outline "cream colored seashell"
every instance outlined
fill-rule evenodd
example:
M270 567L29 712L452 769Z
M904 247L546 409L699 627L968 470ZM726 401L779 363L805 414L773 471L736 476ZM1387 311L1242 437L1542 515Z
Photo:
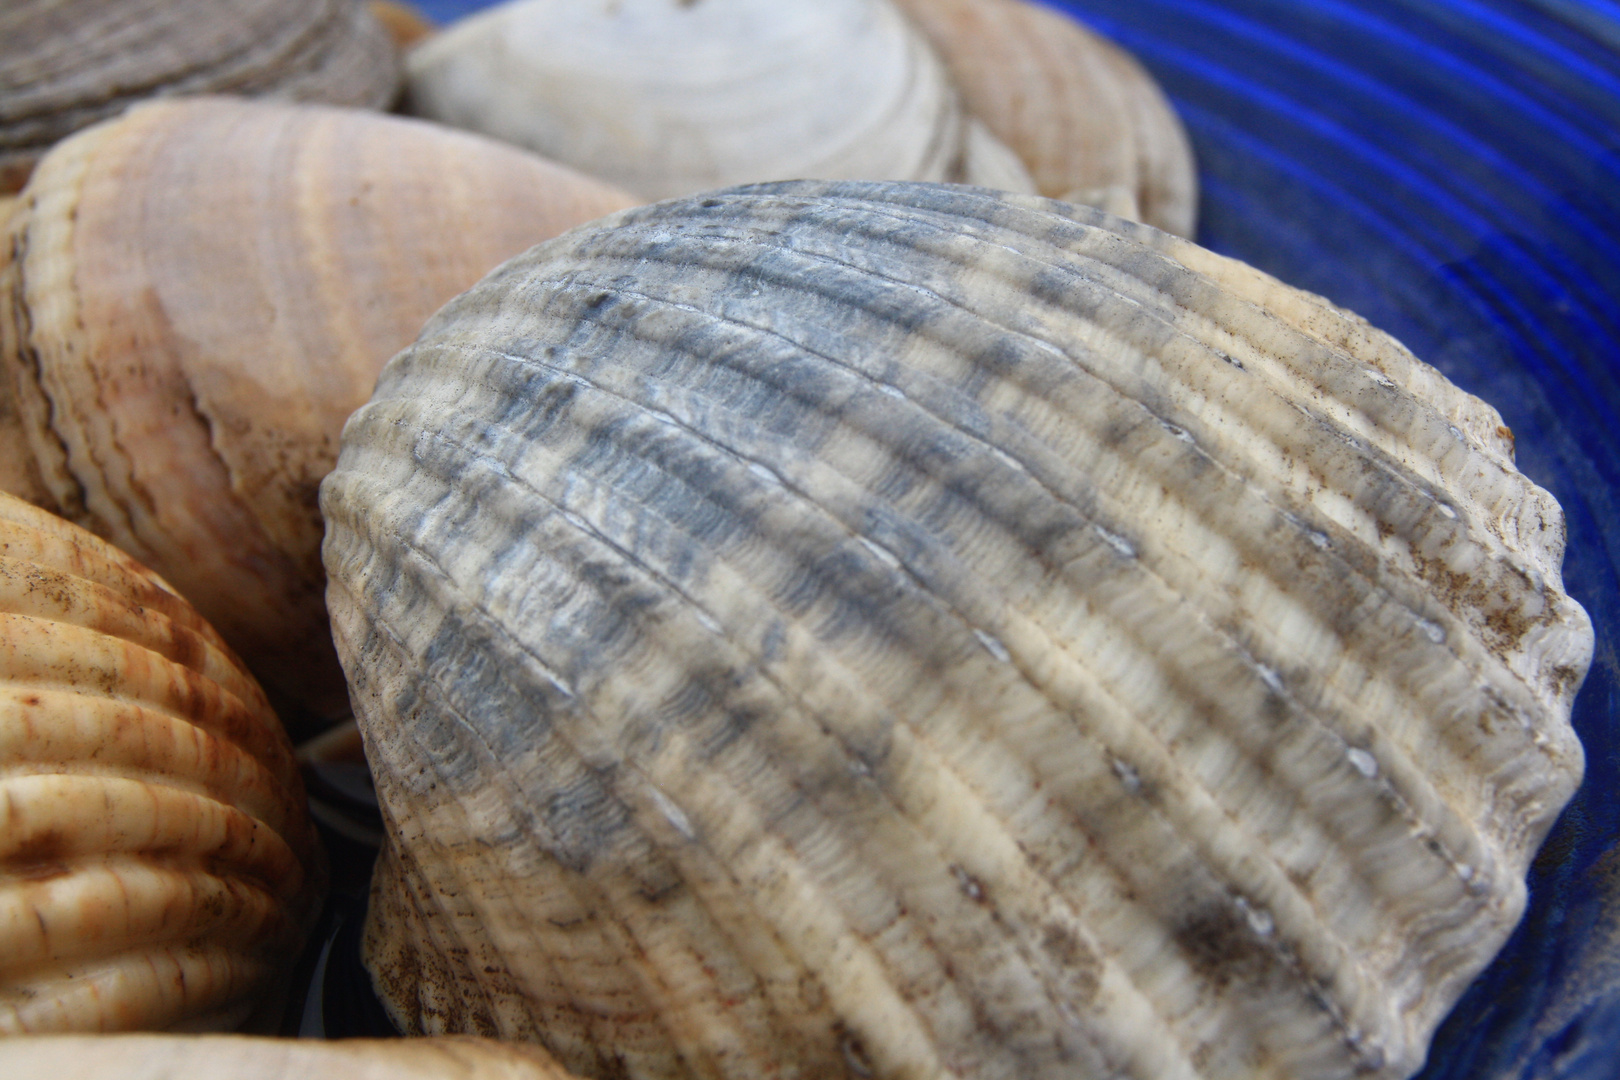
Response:
M502 260L577 223L632 204L627 195L492 141L422 123L357 111L215 98L148 104L59 146L42 164L12 218L7 246L19 256L0 281L0 448L11 449L0 482L107 537L164 575L208 617L274 694L328 716L347 711L347 696L326 629L316 487L335 458L341 423L370 394L377 371L436 308Z
M273 1002L319 909L323 868L289 742L256 683L204 620L162 580L116 549L69 523L0 493L0 1034L157 1028L226 1029ZM7 1076L40 1075L0 1067Z
M741 182L809 176L962 181L1033 191L1025 170L985 131L971 131L939 60L887 0L825 0L789 5L776 0L614 0L516 0L463 19L411 52L406 58L408 110L420 115L503 138L584 170L653 200Z
M118 115L135 100L180 94L231 93L379 108L393 100L400 84L397 57L386 32L357 0L8 0L0 11L0 193L20 189L37 159L56 142L79 129Z
M1170 235L1060 202L929 185L804 183L742 189L631 211L532 249L447 306L384 372L322 488L330 608L389 831L366 935L367 962L393 1016L410 1031L478 1030L542 1042L570 1069L632 1077L1403 1077L1418 1068L1436 1023L1521 917L1527 863L1583 770L1567 712L1592 654L1591 624L1560 588L1563 523L1557 503L1515 470L1497 414L1354 316Z
M132 1035L28 1037L0 1040L0 1073L13 1077L49 1077L53 1080L178 1080L486 1080L572 1080L570 1075L538 1049L473 1038L390 1040L363 1039L334 1041L255 1038L240 1036L184 1036Z
M1197 179L1190 143L1177 116L1151 77L1128 53L1064 15L1025 0L895 0L941 55L966 107L1023 160L1042 195L1091 204L1095 193L1119 186L1132 194L1143 222L1191 238L1196 225Z

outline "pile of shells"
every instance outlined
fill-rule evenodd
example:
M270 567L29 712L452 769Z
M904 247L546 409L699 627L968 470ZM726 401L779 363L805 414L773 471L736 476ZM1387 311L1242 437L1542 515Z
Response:
M625 212L515 258L437 314L346 427L338 466L322 486L331 617L388 822L365 944L390 1015L409 1032L475 1031L540 1042L578 1073L635 1077L1405 1077L1420 1065L1435 1024L1520 919L1527 863L1583 771L1568 712L1593 650L1590 622L1561 589L1562 518L1556 502L1515 470L1500 417L1353 315L1163 232L1043 199L921 184L800 183L727 191Z
M376 108L384 107L398 94L399 72L396 52L385 30L357 0L8 0L0 11L0 194L20 189L38 158L56 142L75 131L119 114L133 102L151 97L212 92L257 95Z
M318 911L324 872L290 745L259 687L213 630L168 584L104 541L11 496L0 494L0 1033L156 1028L229 1029L273 1002ZM6 1075L59 1075L59 1071L7 1070Z
M416 121L353 110L198 97L147 104L65 141L46 158L12 212L0 279L0 486L101 534L165 576L204 613L279 699L322 717L347 713L347 695L327 631L316 489L335 458L338 434L347 415L370 395L377 372L435 309L504 259L581 222L633 204L630 196L493 141Z
M957 181L1094 202L1190 236L1197 193L1190 149L1177 119L1148 75L1120 51L1070 20L1020 0L830 0L792 5L773 0L620 0L514 0L462 20L407 55L408 108L419 115L494 135L603 177L652 200L743 182L801 177Z

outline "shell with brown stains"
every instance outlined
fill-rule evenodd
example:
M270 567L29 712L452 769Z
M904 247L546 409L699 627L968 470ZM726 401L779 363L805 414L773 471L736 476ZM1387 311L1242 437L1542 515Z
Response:
M324 869L288 739L258 686L205 620L163 581L109 544L14 497L0 493L0 1034L174 1028L229 1029L260 1009L270 1010L319 908Z

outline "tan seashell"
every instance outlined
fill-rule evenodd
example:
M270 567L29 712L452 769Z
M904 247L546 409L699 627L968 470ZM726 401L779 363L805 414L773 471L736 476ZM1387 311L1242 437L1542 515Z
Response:
M1151 76L1126 52L1063 14L1024 0L895 0L941 55L966 107L1023 160L1042 195L1085 203L1112 188L1124 188L1134 199L1144 222L1185 237L1194 235L1197 207L1197 178L1190 143L1178 118Z
M407 50L438 31L436 25L414 6L397 0L368 0L368 7L373 17L383 25L398 48Z
M1514 469L1498 414L1351 314L1160 231L1050 200L920 184L801 183L746 188L629 211L531 250L447 306L384 372L322 488L330 607L388 828L364 946L380 995L408 1031L476 1030L541 1042L576 1072L632 1077L1285 1078L1410 1075L1440 1018L1520 919L1527 863L1583 770L1568 708L1592 654L1591 623L1561 589L1562 517L1555 501Z
M20 190L36 160L56 142L79 129L120 114L130 103L158 95L230 93L379 108L394 100L399 84L397 56L385 31L357 0L8 0L0 12L0 193Z
M208 624L164 582L111 545L22 501L0 492L0 1033L233 1027L267 1002L290 969L319 908L323 868L290 745L258 686Z
M406 56L408 111L517 143L654 200L747 181L811 176L963 181L1033 191L1023 166L985 130L972 130L937 57L887 0L820 0L812 4L784 4L777 0L706 0L698 4L659 0L515 0L462 19Z
M130 1035L29 1037L0 1040L0 1073L13 1077L49 1077L53 1080L236 1080L572 1080L571 1076L539 1049L473 1038L317 1040L270 1039L239 1036L190 1036Z
M272 692L328 716L347 711L346 693L326 629L316 489L334 459L341 423L370 393L377 371L436 308L502 260L564 229L632 203L623 193L491 141L415 121L356 111L215 98L149 104L65 142L43 161L11 222L8 246L17 256L0 282L0 359L12 428L0 443L26 441L29 477L1 479L116 543L165 576L208 617Z

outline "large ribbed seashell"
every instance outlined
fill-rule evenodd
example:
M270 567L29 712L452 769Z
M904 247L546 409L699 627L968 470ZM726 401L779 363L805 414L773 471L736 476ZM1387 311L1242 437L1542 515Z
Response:
M274 999L318 910L322 867L290 744L258 686L208 624L165 583L120 551L67 522L0 492L0 1033L232 1027ZM0 1075L51 1075L0 1067Z
M378 108L390 103L399 86L398 62L389 36L358 0L8 0L0 9L0 192L18 190L36 161L51 145L74 131L119 114L133 101L155 96L216 92L255 95Z
M939 59L888 0L818 0L810 4L774 0L614 0L514 0L460 21L412 51L406 58L408 105L413 113L515 142L651 199L677 196L740 182L808 177L965 181L1015 190L1035 190L1015 155L963 112Z
M370 393L378 370L439 306L509 256L578 223L632 204L627 195L499 143L417 121L352 110L209 98L148 104L66 141L44 160L12 217L7 246L15 257L0 278L0 449L27 446L0 467L0 482L106 537L160 573L199 607L272 692L329 716L347 709L347 695L326 628L316 487L335 458L341 423Z
M539 1048L474 1038L313 1040L275 1039L240 1036L194 1036L128 1035L120 1036L42 1036L0 1040L0 1076L57 1080L284 1080L574 1080Z
M1181 123L1151 76L1126 52L1068 17L1026 0L895 0L939 52L967 109L1026 164L1041 195L1102 206L1099 196L1117 190L1124 197L1120 210L1134 218L1189 238L1195 231L1197 204L1197 177L1190 145Z
M446 307L383 373L322 489L330 606L389 830L366 934L374 982L409 1031L476 1030L541 1041L576 1072L629 1077L1403 1077L1419 1067L1435 1024L1520 918L1527 863L1583 769L1567 711L1592 653L1591 624L1561 589L1563 520L1556 502L1515 470L1498 414L1351 314L1167 234L1062 203L963 188L845 183L747 188L628 212L531 250Z

